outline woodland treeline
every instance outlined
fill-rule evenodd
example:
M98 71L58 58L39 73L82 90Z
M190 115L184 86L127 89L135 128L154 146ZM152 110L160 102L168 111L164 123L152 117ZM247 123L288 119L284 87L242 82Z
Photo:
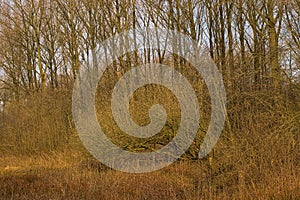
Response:
M300 161L300 0L0 0L0 199L56 199L244 199L299 199ZM130 29L142 29L146 27L155 27L174 30L187 35L194 40L212 57L223 76L227 98L226 107L227 115L223 131L216 145L206 158L199 159L198 154L211 119L211 100L204 82L199 73L182 58L170 52L147 48L125 54L110 66L99 82L95 98L95 105L98 122L108 138L119 147L131 152L147 152L157 150L168 144L175 137L181 121L180 105L174 94L166 88L152 84L147 85L135 91L130 101L130 114L135 123L141 126L151 123L149 112L152 105L159 104L163 106L168 114L165 125L159 133L149 138L138 138L123 132L115 121L113 116L110 102L114 86L123 74L132 67L151 62L171 65L189 80L198 98L200 111L200 120L198 132L192 145L180 159L165 169L145 175L121 173L109 169L96 160L84 147L77 133L72 113L72 91L74 83L81 78L78 73L89 59L97 45L114 35ZM181 44L175 41L174 49Z
M18 0L0 0L0 63L2 88L9 90L10 98L14 98L26 91L40 91L46 88L59 88L74 80L85 55L99 43L119 32L126 30L144 27L162 27L178 31L186 34L203 46L208 48L211 56L222 72L228 86L241 90L268 88L278 88L286 83L295 83L299 81L300 17L300 2L296 0L232 0L228 1L202 0L189 0L183 1L173 0L161 1L135 0L123 1L69 0L65 1L57 0L30 0L26 1ZM146 50L123 58L122 60L136 64L158 58L161 63L164 59L164 55L161 51Z
M89 52L106 39L125 30L149 27L157 27L171 29L188 35L202 47L206 48L212 58L223 75L228 99L228 122L229 130L251 124L257 123L253 116L261 112L267 115L268 121L277 124L284 116L288 116L288 124L298 123L299 114L300 40L300 0L294 0L160 0L156 1L144 0L110 0L104 1L86 0L0 0L0 48L1 100L6 104L19 101L33 94L45 91L71 89L78 72ZM112 72L125 71L132 66L154 61L163 63L169 55L159 50L146 49L128 53L119 59ZM174 63L180 65L181 59L173 55Z

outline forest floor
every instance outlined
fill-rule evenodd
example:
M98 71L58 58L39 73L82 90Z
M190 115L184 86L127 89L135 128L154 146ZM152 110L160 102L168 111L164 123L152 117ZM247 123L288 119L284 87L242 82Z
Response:
M300 197L300 193L299 172L292 162L279 164L280 163L272 163L269 167L265 166L261 163L255 164L250 160L239 167L238 162L228 162L222 158L213 158L213 165L207 160L195 160L197 161L185 160L179 161L161 170L144 174L133 174L116 171L109 168L96 161L92 157L88 158L81 151L67 148L64 150L56 153L26 156L16 156L2 155L0 158L0 199L112 199L222 199L296 199Z

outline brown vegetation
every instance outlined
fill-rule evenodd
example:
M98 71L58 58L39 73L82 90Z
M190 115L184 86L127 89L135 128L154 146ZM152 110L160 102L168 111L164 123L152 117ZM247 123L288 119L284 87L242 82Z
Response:
M300 35L299 27L300 5L298 0L267 0L263 1L245 0L219 1L215 0L157 1L114 0L110 1L82 0L53 1L41 0L24 1L18 0L0 0L0 101L4 103L0 107L0 199L298 199L300 195L300 78L299 73L300 53ZM166 88L156 85L148 85L137 90L130 102L130 111L135 122L142 126L149 123L148 111L151 105L161 103L168 112L168 118L165 126L160 133L153 137L145 139L134 138L122 132L113 119L110 107L110 97L114 86L122 74L134 66L152 62L167 63L171 60L173 66L188 79L196 91L201 109L201 121L196 139L188 151L175 163L159 171L143 174L129 174L116 171L105 166L94 159L85 149L78 137L72 117L72 85L78 78L78 71L96 45L115 34L132 28L148 26L147 25L172 29L186 34L199 43L207 47L212 58L223 75L227 94L227 119L222 135L214 149L205 159L197 160L197 154L210 119L210 98L199 74L187 64L182 57L158 50L146 49L129 53L120 58L107 69L99 83L96 98L98 121L109 138L125 150L137 152L155 150L166 144L174 137L180 118L180 110L175 96Z

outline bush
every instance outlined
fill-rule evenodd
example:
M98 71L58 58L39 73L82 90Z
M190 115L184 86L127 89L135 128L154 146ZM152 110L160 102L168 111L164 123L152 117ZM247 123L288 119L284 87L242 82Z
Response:
M50 152L56 150L68 142L68 138L71 132L72 123L71 112L71 94L67 91L48 91L41 93L35 93L17 102L10 103L0 117L0 132L1 146L0 151L15 154Z

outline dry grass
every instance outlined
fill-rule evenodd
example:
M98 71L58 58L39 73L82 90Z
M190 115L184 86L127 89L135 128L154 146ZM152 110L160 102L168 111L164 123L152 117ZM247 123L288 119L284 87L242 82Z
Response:
M253 94L241 94L236 97L230 95L228 106L228 122L213 152L205 160L194 160L199 143L203 137L203 132L199 132L199 138L182 159L160 171L144 174L129 174L112 170L93 159L82 145L70 121L70 92L53 92L34 95L31 100L10 106L6 113L2 113L0 124L1 153L0 160L0 199L161 199L292 199L300 199L300 149L299 145L300 117L298 107L293 103L297 100L290 101L286 98L280 109L271 107L273 98L265 97L265 92ZM154 137L147 144L149 148L164 136L169 136L161 141L167 143L172 137L176 128L176 119L178 113L171 109L176 102L171 101L172 95L165 90L168 101L163 101L158 95L146 93L141 88L139 97L136 101L132 101L132 115L138 123L147 123L147 112L149 105L139 103L151 98L154 103L163 103L170 114L167 122L171 128L165 128L160 135ZM104 100L106 96L100 96L98 100L102 103L101 112L105 117L98 116L99 121L110 137L120 144L124 149L132 151L144 151L150 149L141 149L139 145L144 145L146 141L133 139L120 132L112 120L107 108L108 102ZM204 116L201 126L205 129L208 117ZM204 110L209 109L209 104L205 102L206 97L204 96ZM162 89L157 88L161 94Z
M85 169L81 168L79 162L75 165L70 163L54 164L54 160L61 160L60 155L47 162L43 159L32 160L30 163L17 157L13 166L1 169L0 185L1 191L0 195L1 199L240 199L247 199L251 198L260 199L297 199L299 196L299 174L294 170L287 170L271 168L269 172L265 171L257 177L253 177L252 174L259 169L253 167L250 172L246 170L229 169L226 171L220 171L220 169L213 169L209 171L204 161L192 161L179 162L160 171L147 174L127 174L107 169L102 171L93 168ZM11 164L13 158L9 158ZM19 166L20 161L23 166Z
M296 155L300 148L283 146L277 149L271 138L264 138L255 146L256 150L246 144L246 138L237 141L228 146L220 141L216 147L214 159L211 163L206 160L199 160L195 161L187 160L179 161L162 170L146 174L131 174L114 171L104 166L93 159L81 149L78 139L74 138L72 143L68 144L62 152L28 156L2 156L0 160L0 199L253 199L296 199L300 196L299 162ZM284 153L289 153L284 157L278 156Z

